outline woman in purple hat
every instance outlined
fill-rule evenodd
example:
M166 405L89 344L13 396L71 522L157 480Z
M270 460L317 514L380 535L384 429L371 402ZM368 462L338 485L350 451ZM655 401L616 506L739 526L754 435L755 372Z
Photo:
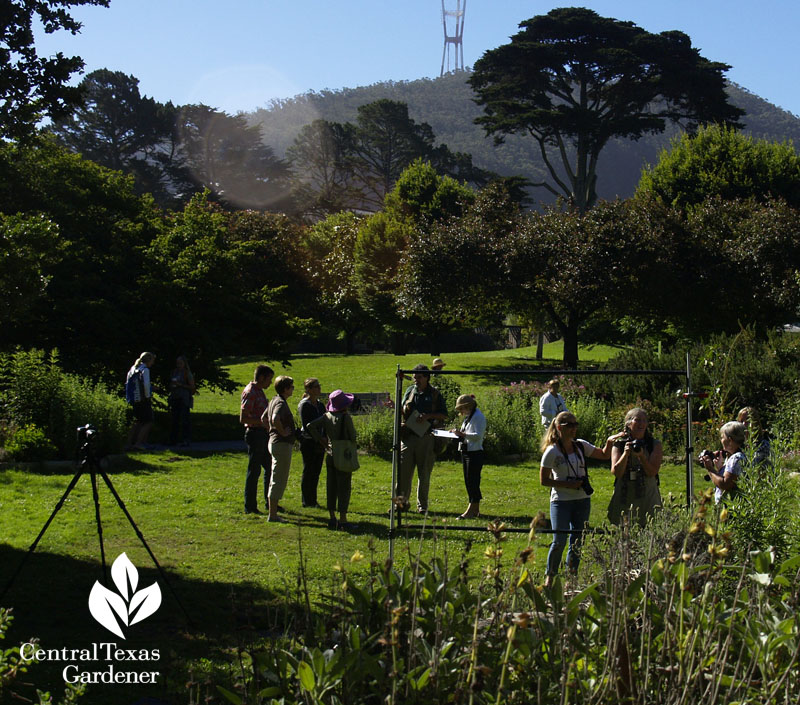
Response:
M356 441L356 434L353 422L348 410L354 399L354 395L346 393L341 390L336 390L329 395L326 413L308 424L306 429L316 441L322 443L327 441L326 455L327 491L327 506L330 516L328 528L333 529L351 530L358 527L347 521L347 514L350 500L353 466L344 469L336 467L332 444L338 441ZM338 522L336 518L337 507L339 514Z

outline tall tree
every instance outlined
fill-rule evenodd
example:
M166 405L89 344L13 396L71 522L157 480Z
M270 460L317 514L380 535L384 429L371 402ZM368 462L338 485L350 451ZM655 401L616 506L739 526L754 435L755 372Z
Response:
M363 309L359 297L359 289L355 276L355 248L362 217L350 212L341 212L330 215L307 230L303 237L307 278L318 293L319 317L322 323L344 337L347 355L355 351L355 336L366 329L374 329L376 320Z
M169 203L178 191L167 169L172 164L174 153L173 141L175 110L171 104L161 105L154 100L140 94L138 78L118 71L101 69L88 74L80 84L84 102L68 117L54 121L50 128L62 144L105 167L133 174L140 191L152 193L158 202Z
M206 188L220 201L232 207L287 212L293 212L291 193L291 174L288 164L275 156L273 150L262 143L260 127L249 127L243 115L231 116L204 105L187 105L180 110L178 121L178 140L185 169L194 181L198 191Z
M46 116L55 119L69 113L72 107L80 102L80 89L68 85L71 76L85 65L80 57L66 57L60 52L53 57L45 58L39 56L34 43L33 22L38 19L47 34L63 29L75 35L82 26L68 12L68 7L84 5L108 6L110 0L41 0L33 3L28 0L4 0L0 13L0 138L19 138L29 136L35 132L37 121Z
M585 8L561 8L525 21L510 43L486 52L476 63L469 81L477 95L476 102L484 107L485 114L475 120L500 143L507 134L527 131L536 141L550 178L538 184L558 196L564 196L582 214L597 202L597 166L601 152L612 137L638 138L645 134L664 131L667 121L682 121L689 129L698 123L722 121L735 126L743 112L728 103L723 74L730 66L703 58L686 35L676 30L653 35L632 23L603 17Z
M418 124L408 116L408 106L404 103L382 99L359 107L353 139L352 151L355 158L353 164L356 175L362 186L365 200L374 207L380 207L385 197L391 190L405 168L418 157L425 157L434 147L434 137L432 129L427 123Z
M294 174L297 199L304 214L314 219L323 218L327 215L358 206L363 199L355 180L352 163L352 146L354 126L349 123L337 123L319 119L303 127L286 154Z

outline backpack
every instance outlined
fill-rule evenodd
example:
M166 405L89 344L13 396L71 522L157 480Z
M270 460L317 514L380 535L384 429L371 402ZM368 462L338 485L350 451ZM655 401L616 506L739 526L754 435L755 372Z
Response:
M136 402L138 395L138 400L144 399L144 384L142 372L139 368L130 375L126 381L125 390L126 403L132 404Z

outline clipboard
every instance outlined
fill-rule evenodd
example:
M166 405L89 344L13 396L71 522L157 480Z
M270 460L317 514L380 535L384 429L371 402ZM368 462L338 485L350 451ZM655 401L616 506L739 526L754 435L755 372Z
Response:
M457 439L460 437L455 433L442 429L435 429L432 433L433 436L449 439Z
M405 422L405 426L417 435L421 437L429 431L431 425L430 422L422 420L420 414L417 410L413 410L408 418Z

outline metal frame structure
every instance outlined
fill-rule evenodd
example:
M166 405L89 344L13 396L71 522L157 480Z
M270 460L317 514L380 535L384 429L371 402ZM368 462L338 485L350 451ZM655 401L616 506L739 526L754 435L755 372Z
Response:
M693 452L692 411L691 406L693 399L702 395L693 392L691 386L691 371L689 355L687 352L685 370L590 370L538 369L496 370L430 370L430 375L485 375L490 376L523 375L548 378L557 375L588 376L603 375L609 376L634 375L685 377L685 386L682 395L686 402L686 491L687 505L691 504L694 492L693 475ZM400 465L400 433L401 427L402 385L404 375L415 372L411 369L403 369L398 365L396 374L394 427L392 451L392 470L391 489L392 501L390 510L389 557L393 561L394 553L394 541L396 534L396 488ZM405 528L421 528L415 525L409 525ZM531 529L527 528L521 531L527 532ZM459 530L468 529L460 526Z
M440 76L464 69L463 46L463 34L466 5L466 0L456 0L454 9L448 9L445 5L445 0L442 0L442 20L444 35L444 43ZM448 17L455 20L454 30L452 34L448 31ZM454 55L451 69L451 59L450 48L452 44L454 48ZM445 62L448 66L445 71Z

